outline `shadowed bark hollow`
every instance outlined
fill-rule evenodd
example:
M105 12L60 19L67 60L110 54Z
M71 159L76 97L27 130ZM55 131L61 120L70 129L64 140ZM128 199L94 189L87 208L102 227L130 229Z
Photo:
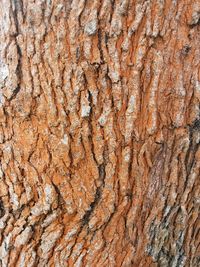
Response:
M200 223L198 219L200 202L200 38L200 0L25 0L0 0L0 267L32 267L37 266L74 267L184 267L200 267Z

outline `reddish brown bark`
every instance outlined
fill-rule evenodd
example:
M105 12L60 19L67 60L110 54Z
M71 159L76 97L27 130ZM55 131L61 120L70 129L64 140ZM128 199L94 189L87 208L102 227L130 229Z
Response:
M200 74L199 70L200 54L200 1L192 0L112 0L53 0L0 0L0 150L1 154L0 175L0 258L1 266L88 266L114 266L133 267L165 266L174 267L187 266L196 267L200 265L199 245L200 241L199 220L200 134Z

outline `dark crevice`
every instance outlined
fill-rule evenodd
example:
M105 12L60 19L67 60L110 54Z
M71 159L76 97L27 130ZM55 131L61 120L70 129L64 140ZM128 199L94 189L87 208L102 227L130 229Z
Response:
M95 208L99 202L99 201L101 197L101 189L102 188L98 187L97 188L95 195L94 201L90 204L90 206L89 210L86 211L82 219L82 226L84 226L88 224L91 216Z
M193 124L189 126L189 139L190 141L189 146L185 159L185 163L187 175L187 178L190 174L193 166L194 166L195 162L195 155L198 149L200 143L199 142L197 143L195 138L196 132L199 132L200 130L200 120L198 119L196 119L193 123Z
M111 0L110 2L111 6L110 16L109 23L111 24L114 12L115 8L115 0Z
M52 182L53 185L58 197L58 207L62 210L65 203L65 202L61 193L57 185L54 185L56 184Z
M195 119L195 120L191 126L190 127L190 131L193 131L191 132L196 131L200 131L200 119Z
M0 218L2 218L5 214L5 210L4 205L2 199L0 199Z
M188 44L186 44L186 46L185 44L181 50L181 55L183 56L187 56L191 50L191 46Z
M9 101L12 101L16 96L20 90L20 86L18 85L14 90L10 98L9 97Z
M86 211L82 219L82 227L83 227L88 224L91 216L95 208L98 204L101 198L102 194L102 188L104 187L105 173L105 168L104 164L100 164L98 168L99 172L99 178L102 182L101 186L97 187L95 195L94 200L90 205L89 209Z
M102 64L106 62L104 62L103 51L101 46L102 34L101 29L98 29L98 48L100 52L101 65Z
M196 23L193 23L188 26L191 28L191 29L195 27L200 25L200 17Z
M98 168L99 172L99 179L104 182L105 177L106 173L105 172L105 168L104 164L101 164L101 166L100 164Z

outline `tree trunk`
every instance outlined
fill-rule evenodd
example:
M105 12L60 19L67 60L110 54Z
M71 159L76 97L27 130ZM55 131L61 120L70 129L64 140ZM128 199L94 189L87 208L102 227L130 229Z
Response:
M200 70L200 0L195 0L0 0L0 151L1 155L0 174L0 261L2 267L25 266L49 266L64 267L68 266L101 267L140 267L159 266L163 267L200 266L200 224L198 220L200 201Z

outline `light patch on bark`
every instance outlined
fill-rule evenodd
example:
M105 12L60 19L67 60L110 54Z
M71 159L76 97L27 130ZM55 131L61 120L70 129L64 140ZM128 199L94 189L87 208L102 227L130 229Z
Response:
M9 75L9 69L7 65L0 60L0 82L2 87L2 83L4 83L4 81Z
M61 139L61 143L65 145L68 145L69 143L69 139L67 134L64 134L63 139Z
M47 232L44 233L41 238L41 244L39 248L41 251L41 257L44 259L48 259L48 254L50 251L54 246L57 239L61 236L62 232L62 228L58 229L57 229L52 232L49 233Z
M88 99L88 93L87 93L83 95L82 93L81 102L81 117L84 118L89 116L90 114L91 106L90 108L90 103Z
M28 242L32 234L32 230L31 227L26 227L26 228L21 234L16 237L15 242L15 247L20 247L18 246L24 245Z

